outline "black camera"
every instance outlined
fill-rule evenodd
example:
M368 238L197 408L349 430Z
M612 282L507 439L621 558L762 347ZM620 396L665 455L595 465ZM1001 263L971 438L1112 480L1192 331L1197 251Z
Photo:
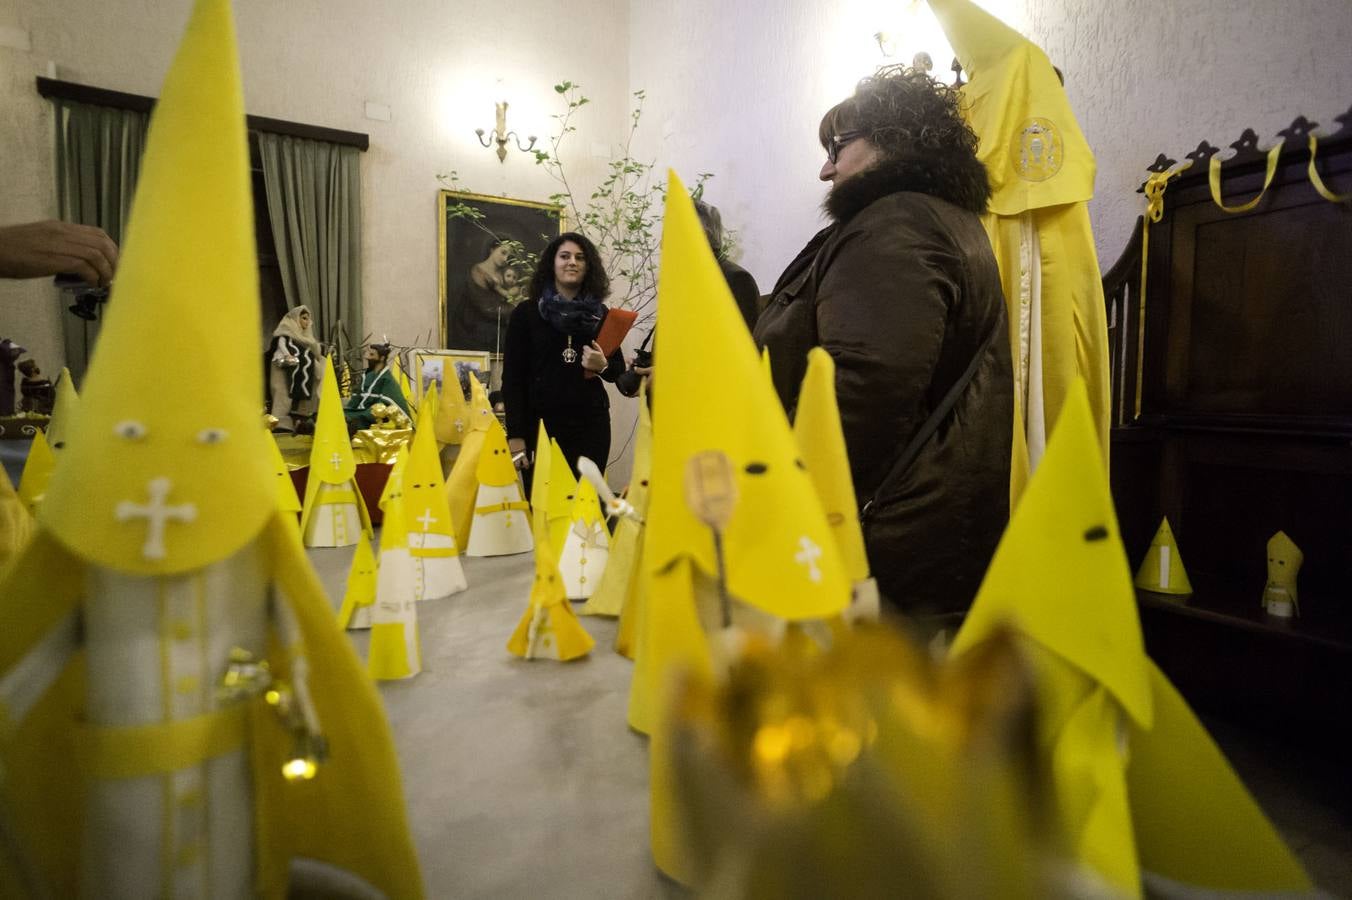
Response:
M64 293L69 294L75 302L67 308L72 314L87 321L95 321L99 318L98 313L99 305L107 301L110 292L109 288L89 284L76 275L70 274L59 274L54 280L57 287Z
M623 395L629 397L636 397L639 392L643 376L634 371L634 367L649 368L652 364L652 352L641 347L636 350L632 366L616 378L615 384L618 391Z

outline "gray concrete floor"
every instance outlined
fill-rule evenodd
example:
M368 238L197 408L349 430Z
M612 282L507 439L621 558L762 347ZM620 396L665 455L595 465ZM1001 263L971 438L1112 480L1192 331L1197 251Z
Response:
M612 651L617 622L610 618L580 617L597 646L586 659L566 663L520 660L504 647L525 609L533 574L531 554L483 559L461 557L470 589L418 607L424 671L408 681L380 683L400 758L408 811L429 898L675 898L685 893L657 873L648 852L648 781L646 740L627 729L626 706L632 663ZM309 550L336 610L340 604L353 549ZM348 632L363 659L367 648L367 632Z
M656 872L648 851L647 742L626 727L626 706L632 663L612 651L616 620L582 616L581 622L598 643L589 658L568 663L519 660L504 648L526 606L533 573L531 554L485 559L462 558L470 589L452 597L424 602L418 608L424 668L414 679L380 684L399 754L409 815L429 898L679 898L686 893ZM1321 886L1339 896L1352 896L1352 814L1328 790L1346 779L1346 770L1293 758L1286 748L1215 721L1207 724L1269 816ZM336 610L340 606L352 549L309 551ZM364 659L367 647L366 632L348 632Z

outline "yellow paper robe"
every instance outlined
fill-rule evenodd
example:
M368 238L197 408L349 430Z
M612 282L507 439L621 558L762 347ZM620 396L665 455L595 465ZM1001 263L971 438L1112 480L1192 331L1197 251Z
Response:
M436 398L434 384L431 392L424 401L409 455L409 462L402 483L408 547L413 563L415 598L419 600L445 597L467 589L467 583L461 563L435 436Z
M1193 591L1167 517L1164 517L1135 576L1134 583L1137 587L1157 593L1179 596L1191 595Z
M532 547L530 508L524 499L520 482L508 448L506 434L495 418L491 421L480 452L476 473L478 487L466 555L475 557L508 555L530 551Z
M1097 442L1096 425L1084 385L1075 384L1042 463L1011 520L976 599L951 651L957 659L1002 626L1011 625L1022 637L1023 650L1034 671L1039 700L1038 745L1052 780L1051 808L1071 842L1071 856L1120 892L1138 897L1144 870L1203 890L1308 891L1308 878L1183 700L1145 653L1130 575Z
M559 561L559 567L568 600L584 600L591 597L608 564L610 537L595 488L590 481L583 479L579 484L573 506L570 525Z
M368 654L368 671L374 680L394 680L412 677L422 672L421 651L417 619L415 572L405 527L404 488L409 472L409 452L402 446L380 502L384 517L380 540L380 555L376 581L375 603L371 613L371 639Z
M369 629L371 625L371 608L375 601L377 584L377 564L369 542L363 537L358 543L349 569L344 596L337 620L340 628L353 629Z
M51 417L46 429L47 442L52 450L58 452L63 448L72 422L78 407L78 395L68 368L63 367L56 384L56 396Z
M638 520L624 515L617 522L606 567L595 592L579 612L584 615L620 616L616 640L616 651L632 658L632 638L636 614L634 608L636 599L643 530L642 520L647 515L651 461L652 424L646 397L646 388L641 387L632 472L626 499L634 507Z
M220 895L284 897L292 864L301 857L346 870L390 896L420 896L418 864L409 838L394 749L379 701L334 618L300 543L295 523L278 510L265 433L256 424L262 377L251 350L258 340L259 303L243 110L229 0L198 0L153 116L118 275L81 404L47 491L36 534L0 580L0 787L7 851L0 860L0 894L13 888L46 896L205 896L208 886ZM262 661L302 714L304 733L331 750L310 780L287 781L282 765L299 761L290 731L260 693L220 693L235 647ZM195 378L170 380L126 354L125 347L152 346L174 358L193 358ZM213 302L184 305L181 286L199 279L213 286Z
M55 458L43 432L38 432L34 437L20 477L17 494L29 514L36 514L38 508L43 500L55 466Z
M475 377L471 381L471 392L472 398L470 431L463 440L446 481L446 490L448 505L455 527L456 544L461 549L467 548L478 489L477 467L486 434L496 417L492 411L481 383Z
M548 509L549 487L551 479L552 455L546 448L550 448L551 441L542 419L538 425L536 445L537 449L533 463L530 497L532 524L532 532L537 533L540 528L548 526Z
M798 456L790 428L770 383L761 375L757 353L701 229L686 190L673 171L669 179L658 295L663 317L656 354L663 361L662 386L655 397L651 502L643 554L643 575L649 582L630 700L630 724L651 731L652 847L656 863L668 876L687 881L689 869L676 842L676 828L662 726L664 686L674 671L708 666L711 634L716 647L722 639L714 534L688 507L684 493L688 463L710 449L724 453L733 468L737 499L720 540L734 619L760 629L778 622L828 618L841 614L850 602L851 587L817 493ZM710 371L707 360L719 359L718 373Z
M355 545L362 536L371 537L373 532L368 512L355 480L356 461L348 435L332 359L326 358L300 526L306 547L342 547Z
M962 89L968 104L968 118L981 143L977 154L988 170L993 194L985 222L1000 269L1009 315L1016 407L1011 495L1014 501L1044 452L1047 434L1058 419L1074 379L1085 379L1105 470L1108 453L1111 374L1109 370L1106 316L1101 280L1087 206L1093 192L1095 161L1052 65L1039 48L969 0L929 0L970 81Z
M548 542L548 532L541 528L536 534L535 575L527 608L507 644L508 652L526 659L542 658L566 661L587 656L595 642L581 624L565 596L562 578Z
M845 569L854 586L849 614L852 619L877 620L880 613L880 603L875 581L871 577L858 512L858 507L836 397L833 358L822 347L815 347L808 353L808 366L800 392L793 428L799 452L823 506Z

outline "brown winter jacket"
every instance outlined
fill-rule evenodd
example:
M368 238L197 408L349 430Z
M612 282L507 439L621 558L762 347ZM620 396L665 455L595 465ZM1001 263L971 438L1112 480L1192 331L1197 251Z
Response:
M810 348L820 344L834 357L838 401L858 502L865 508L864 532L870 568L891 607L919 617L964 612L969 606L1007 521L1013 404L1011 364L1004 303L997 265L977 212L985 203L985 173L947 161L938 167L897 165L866 171L834 186L827 207L836 223L815 236L781 277L754 331L758 344L769 348L776 390L792 417ZM905 471L888 475L904 448L981 351L972 380Z

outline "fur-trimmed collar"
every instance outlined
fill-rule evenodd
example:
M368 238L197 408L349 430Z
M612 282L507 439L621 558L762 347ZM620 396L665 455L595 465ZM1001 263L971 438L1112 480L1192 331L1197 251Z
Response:
M824 210L836 222L846 221L881 197L904 191L921 193L936 197L978 214L985 212L991 192L985 166L978 160L967 155L952 154L918 159L884 159L872 167L834 184L823 203Z

